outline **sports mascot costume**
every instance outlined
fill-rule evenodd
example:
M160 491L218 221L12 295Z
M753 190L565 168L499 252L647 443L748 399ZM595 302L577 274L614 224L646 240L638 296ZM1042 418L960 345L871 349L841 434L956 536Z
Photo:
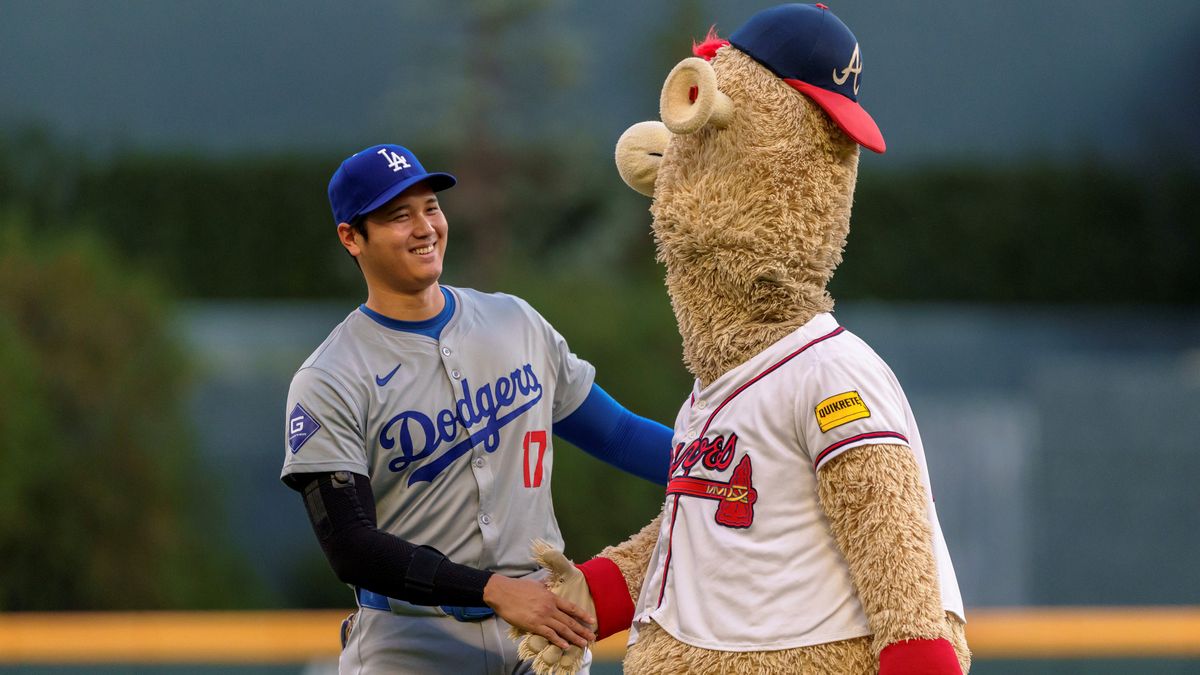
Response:
M596 612L601 637L631 628L625 673L808 673L901 675L966 673L970 667L961 599L935 511L920 436L903 391L887 365L862 341L835 322L827 286L847 240L860 145L881 154L886 147L878 127L857 101L863 63L856 37L826 6L790 4L759 11L725 41L712 34L669 74L660 100L662 122L643 122L628 129L617 144L617 168L629 186L652 198L653 233L683 344L684 361L697 381L676 419L671 477L662 514L635 536L577 567L544 545L534 555L551 571L550 588ZM562 652L538 636L515 635L540 673L574 673L582 661L578 647Z

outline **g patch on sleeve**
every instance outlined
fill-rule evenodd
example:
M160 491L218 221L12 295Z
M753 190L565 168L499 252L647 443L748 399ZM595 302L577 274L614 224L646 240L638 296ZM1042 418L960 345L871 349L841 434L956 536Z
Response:
M821 431L827 432L834 428L855 420L866 418L872 416L870 411L857 392L852 390L825 399L815 406L815 416Z
M301 448L321 427L320 423L297 402L288 417L288 443L292 453L297 453Z

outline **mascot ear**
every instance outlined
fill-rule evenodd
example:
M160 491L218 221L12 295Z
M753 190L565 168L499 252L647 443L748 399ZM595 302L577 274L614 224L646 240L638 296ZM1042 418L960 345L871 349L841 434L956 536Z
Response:
M690 57L677 64L668 76L660 96L660 116L667 128L675 134L689 134L697 131L710 122L717 128L725 128L731 121L734 109L731 99L718 90L715 71L708 62L701 58Z

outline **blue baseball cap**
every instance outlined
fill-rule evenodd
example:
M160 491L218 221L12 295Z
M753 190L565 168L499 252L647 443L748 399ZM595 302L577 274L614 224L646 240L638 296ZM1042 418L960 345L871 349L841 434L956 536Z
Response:
M847 26L822 3L812 4L786 4L764 10L754 15L730 37L729 42L819 105L852 140L874 152L883 153L886 147L882 134L873 119L857 101L862 69L862 59L857 39Z
M328 193L335 223L347 223L378 208L414 184L426 181L434 192L448 189L456 184L456 178L448 173L430 173L425 171L414 153L400 145L384 144L369 147L347 158L333 174L328 187Z

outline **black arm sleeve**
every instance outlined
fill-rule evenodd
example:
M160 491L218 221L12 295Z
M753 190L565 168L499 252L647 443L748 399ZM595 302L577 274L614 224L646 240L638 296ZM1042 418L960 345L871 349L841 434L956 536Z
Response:
M346 472L288 475L285 482L303 495L310 521L326 557L339 580L390 597L424 605L483 606L483 590L492 572L457 564L445 558L435 565L431 584L414 583L409 577L410 565L418 553L419 546L377 529L374 497L367 477ZM424 570L411 570L420 576L428 576L430 556L424 555L418 566Z

